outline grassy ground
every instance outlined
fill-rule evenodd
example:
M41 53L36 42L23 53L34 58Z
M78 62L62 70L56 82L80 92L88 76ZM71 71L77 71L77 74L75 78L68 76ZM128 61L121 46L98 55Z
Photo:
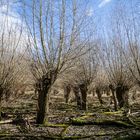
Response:
M101 107L99 103L97 97L88 97L88 109L86 112L79 110L78 111L74 102L70 104L65 104L64 100L62 95L52 96L50 104L50 113L48 117L48 120L45 125L35 125L36 109L36 100L34 100L33 93L29 93L17 99L10 103L4 105L3 109L3 119L0 123L0 139L6 140L10 139L25 140L29 140L60 139L70 139L101 140L110 140L115 139L113 140L135 139L140 139L140 103L134 103L131 108L131 116L128 118L124 116L123 111L113 112L113 106L108 104L108 98L104 97L105 104ZM25 121L16 121L19 117L24 118ZM12 122L4 122L8 120L12 120ZM14 119L14 125L13 123Z

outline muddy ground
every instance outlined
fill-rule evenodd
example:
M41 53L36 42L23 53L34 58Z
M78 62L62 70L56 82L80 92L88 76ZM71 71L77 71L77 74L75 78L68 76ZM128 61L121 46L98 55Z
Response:
M113 105L108 103L109 99L108 97L104 97L103 99L105 103L101 106L98 101L97 97L88 96L88 108L86 112L85 111L77 110L75 102L68 104L67 105L64 101L63 95L59 95L51 96L50 101L50 112L48 116L48 121L46 121L45 125L35 125L36 113L36 103L37 101L34 96L34 92L29 92L25 95L21 96L15 100L7 103L3 103L2 114L3 118L0 122L0 139L7 140L34 140L65 139L69 140L70 139L96 140L123 140L128 139L132 140L140 139L140 105L139 100L131 105L131 112L129 117L125 116L122 109L116 112L113 111Z

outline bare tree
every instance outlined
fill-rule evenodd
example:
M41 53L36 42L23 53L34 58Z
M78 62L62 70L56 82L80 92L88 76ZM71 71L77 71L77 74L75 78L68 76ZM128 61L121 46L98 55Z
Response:
M109 39L111 41L110 42L108 46L105 51L107 51L106 55L106 59L109 63L108 62L108 67L110 70L108 76L109 74L109 79L117 79L115 80L114 81L117 86L116 87L111 84L110 85L112 92L116 91L116 96L119 103L119 106L122 107L126 104L128 105L128 93L129 89L137 83L139 83L139 21L139 17L136 12L138 12L133 4L132 2L131 4L129 14L129 16L126 10L125 5L120 5L119 3L119 10L118 10L118 6L115 10L115 14L113 15L113 19L111 23L113 30L108 34L112 34L107 38L107 43ZM116 13L116 10L120 11ZM114 94L113 97L115 97Z
M87 41L88 36L84 37L83 31L87 24L87 18L85 18L85 14L83 9L79 8L76 0L71 0L73 1L68 2L64 0L57 1L51 0L46 1L44 0L33 0L29 6L26 5L26 3L23 3L24 7L24 12L25 20L27 24L29 31L31 35L30 40L30 52L32 57L32 61L31 70L36 82L36 86L38 93L38 105L37 118L36 122L41 124L44 122L48 112L48 104L49 94L51 87L57 78L59 74L71 67L72 61L82 55L85 51L84 47ZM26 13L26 9L31 12Z
M7 98L12 95L15 90L15 87L20 83L19 81L20 79L23 83L22 79L26 80L25 79L25 74L23 74L23 71L24 67L20 65L22 65L22 63L20 61L22 60L24 53L21 53L19 54L21 47L23 47L23 39L21 42L22 34L22 26L17 24L16 25L12 23L8 16L8 10L6 14L4 12L3 17L3 21L2 19L0 23L2 28L1 27L0 36L0 105L2 100L2 99ZM22 48L22 52L25 52L24 48L23 50ZM7 7L8 9L8 5L7 3Z
M103 67L99 66L97 68L97 72L96 76L93 81L92 83L93 89L97 95L98 98L101 105L104 103L103 98L102 100L102 95L106 92L107 95L109 91L109 83L108 78L106 72L105 72Z
M87 109L87 97L88 89L93 80L95 79L97 70L98 62L96 53L97 45L95 42L92 42L92 43L89 41L86 47L87 48L89 48L89 50L86 54L81 56L75 63L75 68L74 66L71 70L70 68L70 72L64 74L66 78L65 84L65 88L71 88L73 91L74 92L77 103L77 107L80 109L85 110ZM68 99L70 91L65 91Z
M120 108L123 107L128 107L128 92L131 87L132 87L133 83L133 79L127 66L123 52L123 45L122 45L120 40L118 40L118 38L114 37L116 38L108 38L110 39L110 43L108 43L106 48L104 52L104 56L103 60L104 66L108 76L110 84L110 89L111 87L113 98L114 96L115 109L117 109L116 104L114 92L115 91L118 104Z
M81 95L81 109L86 110L87 108L87 98L88 88L95 78L96 77L98 62L96 52L96 47L97 47L95 43L95 47L93 42L92 44L94 47L89 47L92 48L84 57L80 59L79 63L79 67L78 68L80 72L77 73L77 77L76 78L78 79L76 79L78 83L80 89Z
M140 17L138 13L138 10L136 8L137 6L132 3L131 4L131 8L129 16L129 18L124 16L125 13L123 10L124 15L123 13L120 17L121 19L121 21L120 21L125 34L125 40L127 41L126 48L124 51L124 53L127 65L132 75L135 80L135 84L139 84L140 82L140 50L139 46L140 42L139 43L140 37L140 29L139 25L140 25L139 21Z

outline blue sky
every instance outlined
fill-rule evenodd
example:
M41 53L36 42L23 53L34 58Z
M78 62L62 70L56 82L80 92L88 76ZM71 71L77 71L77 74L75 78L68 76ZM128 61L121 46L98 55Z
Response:
M129 16L130 8L131 4L135 7L136 11L140 14L140 0L81 0L79 1L84 2L85 6L87 3L87 7L86 11L87 17L93 17L95 25L96 26L99 28L106 27L104 28L108 28L108 24L112 19L111 20L110 15L114 13L114 9L119 7L121 4L124 9L125 6L125 10L128 12L124 13L127 15L125 16ZM18 14L21 10L18 4L17 6L17 3L14 3L14 4L11 2L12 0L9 0L9 6L10 4L9 13L7 16L8 16L10 20L9 21L16 22L20 22L21 19L19 15ZM4 14L5 14L6 10L6 6L4 5L2 6L0 6L0 19L2 19ZM32 1L30 0L21 0L24 1L28 4ZM71 0L65 0L68 2ZM0 1L1 2L2 0L1 0ZM6 1L4 0L2 1ZM13 0L14 1L16 0Z
M140 7L140 1L138 0L81 0L79 1L85 2L85 6L86 4L88 5L87 8L87 16L94 16L100 18L106 18L106 16L110 14L112 9L115 7L117 7L118 4L124 4L126 7L132 3L133 3L133 4L138 6L139 9ZM12 1L16 1L14 0L9 0L9 2L11 5L10 9L10 13L9 14L14 17L15 15L13 14L18 14L15 12L20 11L20 7L19 9L16 5L17 3L12 4ZM31 4L31 0L21 0L29 4L30 2ZM3 5L2 7L2 11L0 8L0 12L4 12ZM71 0L66 0L67 2ZM4 0L0 0L1 1L6 1Z

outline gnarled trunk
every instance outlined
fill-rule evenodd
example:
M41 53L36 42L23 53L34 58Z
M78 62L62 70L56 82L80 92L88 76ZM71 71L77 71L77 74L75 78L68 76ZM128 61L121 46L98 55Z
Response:
M87 108L87 102L86 104L87 98L87 92L88 90L86 84L82 84L78 87L80 87L81 95L81 108L82 110L86 110Z
M64 88L64 92L65 102L68 103L69 99L69 94L70 96L71 89L70 85L65 85Z
M2 96L0 94L0 121L2 118L1 114L2 112L2 104L1 106L2 102Z
M49 93L51 85L51 80L49 79L44 79L46 80L43 79L38 85L38 107L37 114L36 123L39 124L43 124L46 118L47 112L48 114L49 106Z
M114 110L117 111L118 110L117 106L117 102L115 94L115 92L116 91L112 90L112 95L114 103Z
M3 92L3 88L0 87L0 121L2 118L1 114L2 112L2 97L4 90Z
M39 124L43 124L45 118L46 112L46 105L47 93L46 95L47 90L46 92L44 91L39 91L38 94L38 105L37 116L36 123Z
M129 106L128 99L128 95L129 89L125 86L118 86L116 89L116 95L118 102L118 104L120 108L124 107L128 107Z
M77 104L78 109L81 109L81 97L79 91L79 87L78 86L74 86L73 88L73 92L74 92Z
M103 104L102 95L102 94L99 88L96 88L96 93L98 98L101 105Z
M117 105L117 100L115 94L115 90L113 86L111 85L109 85L110 90L111 89L113 101L114 101L114 110L117 111L118 110Z

